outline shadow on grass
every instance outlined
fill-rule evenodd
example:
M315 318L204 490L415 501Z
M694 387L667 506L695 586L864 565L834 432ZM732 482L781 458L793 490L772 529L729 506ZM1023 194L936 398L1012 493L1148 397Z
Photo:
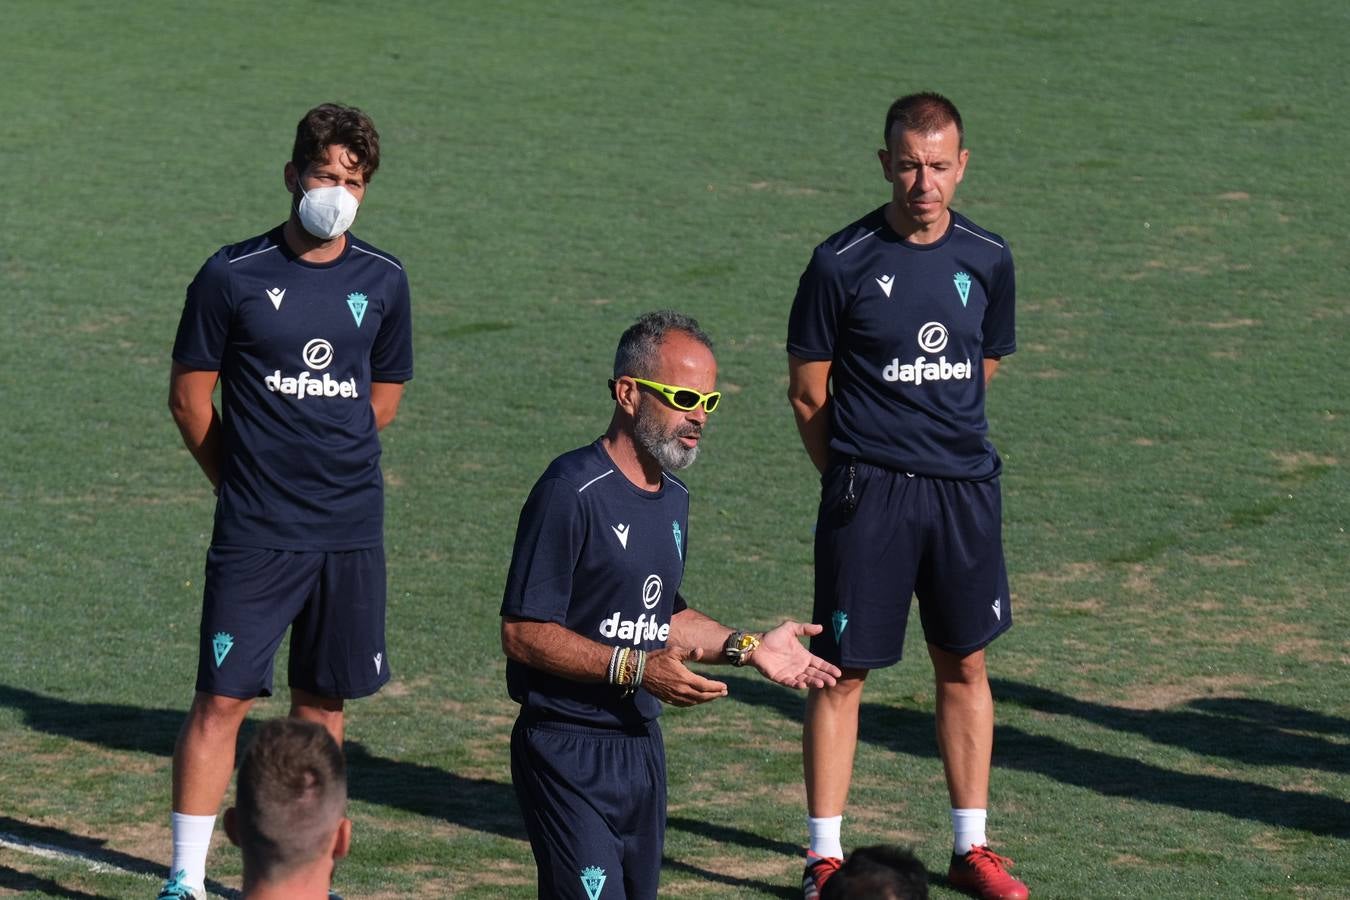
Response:
M347 741L344 747L349 769L349 797L374 805L398 808L470 828L512 838L526 839L512 785L483 779L466 778L439 768L372 755L358 742ZM0 685L0 704L21 711L25 724L31 729L118 750L170 757L186 710L148 709L116 704L82 703ZM247 742L257 724L251 719L246 721L239 736L240 747ZM133 871L162 872L164 867L144 862L148 869L116 863ZM64 840L59 842L62 847L71 846Z
M344 748L349 768L349 793L353 799L440 819L474 830L522 840L526 837L511 784L463 777L435 767L372 755L360 742L347 741ZM121 751L170 756L186 710L150 709L114 704L77 702L0 685L0 704L20 711L28 728ZM74 851L132 872L163 876L165 865L105 849L102 841L0 817L0 831L69 851ZM793 856L800 854L800 847L739 829L677 816L669 819L668 828L697 834L720 843ZM690 863L666 858L666 867L718 883L784 897L798 896L800 890L706 870ZM241 730L239 745L246 743L257 724L249 719ZM210 890L229 896L229 889L209 882Z
M667 857L662 858L662 868L666 871L679 872L697 877L702 880L744 890L752 890L758 894L786 898L801 898L803 889L798 885L789 887L712 871L678 860ZM794 854L800 852L799 848L793 847Z
M1102 794L1229 816L1341 839L1350 838L1350 804L1331 796L1279 789L1234 778L1172 771L1135 758L1082 747L1010 726L995 726L994 767L1029 772ZM992 681L996 701L1068 715L1208 755L1224 756L1246 764L1287 765L1345 771L1344 749L1326 740L1281 732L1282 747L1275 746L1274 735L1264 731L1252 738L1253 724L1242 725L1233 715L1234 710L1262 718L1259 728L1274 730L1273 721L1299 722L1306 731L1346 728L1350 723L1260 701L1229 700L1218 707L1227 714L1218 716L1192 711L1139 711L1088 703L1032 685L1003 680ZM937 758L932 714L864 701L860 715L859 740L908 755ZM718 675L729 684L731 698L756 706L771 708L787 718L802 722L805 703L801 696L753 677Z
M747 850L791 856L800 856L803 852L802 846L773 839L738 828L680 816L669 816L667 823L668 830L676 830L699 836L717 844L739 846ZM693 875L709 882L746 890L752 890L770 896L797 898L801 897L801 888L797 886L789 887L702 868L689 861L665 856L663 860L663 869Z
M1082 700L1030 684L994 679L991 686L998 701L1052 714L1071 716L1104 728L1140 735L1154 742L1179 747L1198 754L1227 758L1249 765L1294 766L1340 773L1350 772L1350 755L1342 744L1300 732L1350 733L1350 722L1266 701L1243 698L1209 698L1189 701L1183 709L1128 709Z
M349 767L349 792L352 799L436 818L471 829L521 840L527 839L511 784L463 777L436 767L372 755L360 742L347 741L344 748ZM0 685L0 705L21 711L25 725L33 730L95 744L116 750L169 757L186 710L143 708L107 703L83 703ZM800 847L742 830L676 816L669 821L668 828L695 833L718 842L756 850L798 855ZM52 834L48 843L94 855L127 870L159 875L165 871L163 865L100 849L102 844L80 843L85 840L62 832ZM747 886L773 893L779 888L705 871L687 863L672 861L671 867L696 872L715 881ZM247 742L257 724L247 719L239 737L240 746ZM31 840L43 840L26 827Z
M21 892L25 894L35 894L46 897L69 898L89 898L89 900L100 900L100 895L92 894L63 887L54 881L0 865L0 890Z
M1350 720L1335 717L1261 700L1245 698L1203 698L1187 702L1187 707L1205 712L1226 716L1235 721L1245 721L1272 728L1346 736L1350 736ZM1350 762L1341 753L1341 761L1349 768Z
M149 876L153 879L163 879L166 871L165 865L108 848L104 839L85 836L60 829L30 823L6 816L0 816L0 835L42 849L53 850L63 854L77 855L87 861L103 864L131 873ZM97 896L65 888L53 881L0 867L0 887L41 892L45 896L72 897L93 897ZM216 895L227 897L237 896L237 891L208 878L206 884L207 890ZM28 885L7 882L11 872L19 879L27 880Z

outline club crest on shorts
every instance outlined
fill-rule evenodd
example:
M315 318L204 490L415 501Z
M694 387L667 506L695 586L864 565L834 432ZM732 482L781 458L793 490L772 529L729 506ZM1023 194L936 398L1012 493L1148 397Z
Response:
M362 293L351 293L347 295L347 303L352 313L358 328L361 326L368 303L366 295Z
M219 632L214 635L212 641L212 645L214 657L217 668L221 666L232 648L234 641L233 636L224 632Z
M832 618L834 634L836 639L836 644L841 641L842 634L848 623L848 614L842 610L836 610Z
M967 304L968 298L972 280L970 275L965 272L958 272L953 276L953 281L964 308Z
M590 900L598 900L607 878L604 870L595 866L590 866L582 870L579 877Z

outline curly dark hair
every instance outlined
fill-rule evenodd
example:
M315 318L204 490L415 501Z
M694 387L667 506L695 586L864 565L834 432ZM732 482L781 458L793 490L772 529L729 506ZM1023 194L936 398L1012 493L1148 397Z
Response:
M334 103L326 103L309 110L297 125L291 160L297 172L303 173L310 164L325 162L327 147L334 145L344 145L357 160L367 183L371 180L380 163L380 147L379 136L371 119L359 109Z

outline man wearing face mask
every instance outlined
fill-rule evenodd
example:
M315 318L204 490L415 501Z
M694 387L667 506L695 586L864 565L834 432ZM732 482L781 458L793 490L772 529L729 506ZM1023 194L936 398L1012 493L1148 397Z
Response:
M292 201L288 220L265 234L222 248L206 262L189 287L173 351L169 405L183 440L217 493L214 530L207 556L195 696L175 747L173 769L173 858L161 900L204 897L205 862L215 818L232 773L237 732L254 698L271 694L274 653L290 627L289 682L292 716L323 724L341 746L344 700L374 694L391 676L384 640L385 580L380 430L393 420L412 367L410 300L406 274L397 259L348 233L379 162L379 137L369 117L355 108L324 103L302 117L283 176ZM219 412L212 398L217 382L222 386Z

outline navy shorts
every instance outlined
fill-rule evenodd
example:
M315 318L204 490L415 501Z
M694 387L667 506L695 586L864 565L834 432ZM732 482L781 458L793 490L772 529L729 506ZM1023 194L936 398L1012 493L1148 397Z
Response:
M324 697L353 699L375 693L391 677L385 646L386 577L383 547L339 552L301 552L212 545L207 555L196 690L211 694L244 699L271 695L274 656L290 626L288 686Z
M656 721L630 730L603 729L565 722L535 720L528 711L521 712L511 735L512 779L535 858L538 875L538 897L571 900L653 900L657 897L666 822L666 763L661 732Z
M998 479L973 482L926 478L845 459L833 461L822 478L822 494L815 538L815 595L813 620L826 626L811 642L811 651L845 668L873 669L891 665L901 658L912 596L917 596L926 642L960 656L983 648L1013 623L1001 538L1001 494Z

